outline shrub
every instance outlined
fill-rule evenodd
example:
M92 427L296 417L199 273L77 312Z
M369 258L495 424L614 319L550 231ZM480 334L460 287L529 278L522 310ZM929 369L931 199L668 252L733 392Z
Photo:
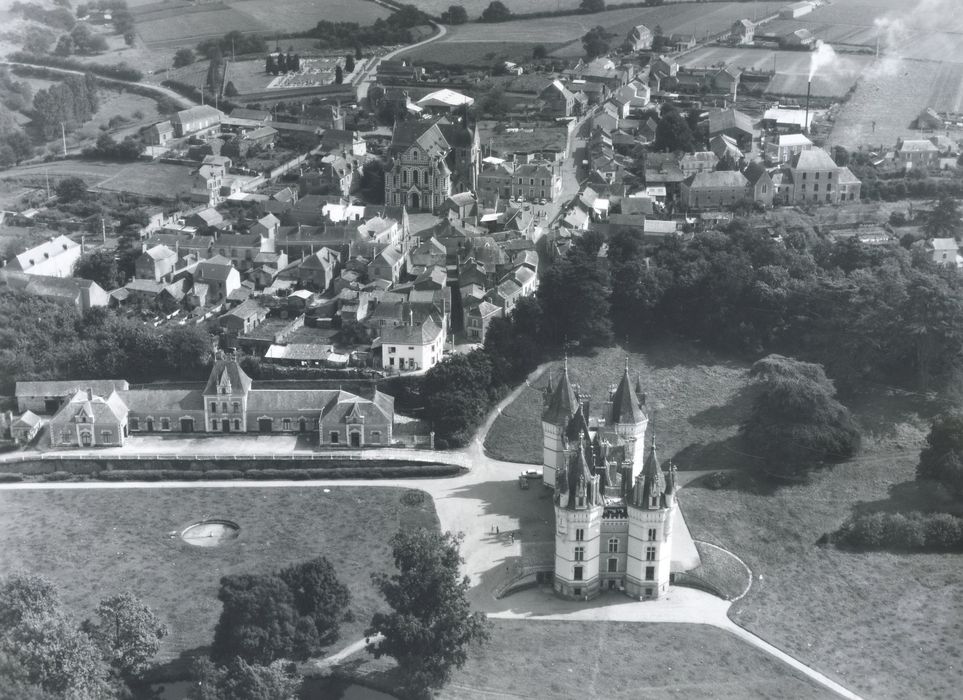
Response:
M23 480L23 475L18 473L4 473L0 472L0 483L4 483L19 482Z
M925 539L925 544L928 549L939 550L950 550L959 548L963 540L963 524L960 519L947 513L939 513L926 518L923 524Z
M948 513L914 513L908 514L876 512L854 517L845 523L833 538L838 545L858 550L937 551L957 551L963 549L963 520Z
M42 477L44 481L64 481L69 480L73 477L72 473L64 471L56 471L51 473L45 474Z
M244 478L244 472L237 470L213 469L204 471L204 476L206 479L217 480L227 480Z

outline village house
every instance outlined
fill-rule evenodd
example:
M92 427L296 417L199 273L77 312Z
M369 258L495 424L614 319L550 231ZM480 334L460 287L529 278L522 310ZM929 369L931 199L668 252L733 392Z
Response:
M368 276L372 279L381 279L389 281L393 284L398 282L404 267L404 262L405 256L399 247L395 246L388 246L375 257L368 266Z
M0 273L0 285L4 284L10 289L26 294L70 305L82 313L86 313L92 308L109 306L110 295L95 282L83 278L63 277L29 274L3 269Z
M963 256L960 252L960 244L952 237L945 238L932 238L925 241L924 248L935 264L958 269L963 269Z
M718 157L711 151L703 151L699 152L684 154L680 159L679 164L685 176L688 177L700 172L709 172L715 169L718 162Z
M409 324L384 327L380 339L382 368L402 370L429 370L442 359L445 335L442 326L429 317L419 324Z
M225 301L230 294L241 286L240 274L233 266L231 260L225 257L218 255L198 263L193 272L193 279L195 287L199 284L205 285L207 289L207 304L217 304Z
M143 132L144 141L147 145L161 147L166 146L174 139L174 128L169 119L149 126Z
M555 79L548 84L539 94L539 98L543 105L543 111L556 117L562 117L577 116L575 112L575 101L573 93L563 84L559 80Z
M465 329L467 338L470 342L479 343L484 343L489 325L493 319L503 317L504 313L503 308L482 299L477 303L471 305L465 312Z
M328 290L336 277L341 260L339 253L327 247L322 247L320 250L302 259L297 265L297 278L300 284L308 286L323 293Z
M645 26L640 24L633 27L628 33L623 46L626 50L633 51L646 51L651 49L654 36L652 30Z
M760 162L753 162L748 165L743 172L746 178L751 192L750 196L753 201L765 207L771 207L775 196L775 190L772 178L766 168Z
M14 417L11 411L6 411L0 422L0 426L6 425L5 430L9 439L19 446L23 446L29 443L38 433L42 425L42 418L30 410L26 410L21 415Z
M199 105L184 110L178 111L171 120L175 134L178 138L190 135L214 130L220 127L221 120L224 116L222 112L209 105Z
M169 280L178 263L178 253L162 244L149 247L144 243L142 253L135 261L135 278L146 279L158 282L162 280Z
M29 275L36 275L67 278L72 275L74 266L83 253L83 247L65 236L61 235L53 238L11 258L5 266L8 271L22 272Z
M928 168L937 169L939 162L940 151L929 139L906 139L900 138L897 142L894 154L897 165L906 170L914 168Z
M732 26L730 36L733 42L740 45L751 44L753 43L756 26L754 22L748 19L742 19L735 22Z
M764 153L767 160L771 163L776 165L786 163L794 156L803 151L814 148L813 144L808 137L800 133L792 134L777 134L767 137L765 141Z
M218 322L220 326L230 333L237 335L251 332L267 318L268 310L253 299L249 299L219 317Z
M708 134L710 139L720 135L726 136L734 140L738 148L744 152L752 151L752 146L756 133L751 117L733 108L710 112L708 119Z
M742 173L735 171L716 171L712 172L701 172L688 177L681 185L681 199L683 207L687 209L706 209L723 208L735 205L748 196L748 181Z

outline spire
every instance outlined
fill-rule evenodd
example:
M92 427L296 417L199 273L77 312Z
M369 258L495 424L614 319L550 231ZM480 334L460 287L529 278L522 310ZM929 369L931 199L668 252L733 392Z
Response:
M648 494L650 497L655 495L664 493L666 489L666 481L665 476L661 468L656 450L654 434L650 450L643 466L642 475L648 488Z
M620 382L612 399L612 422L618 424L637 424L642 422L645 418L629 375L628 362L626 357L626 365Z
M569 379L567 363L567 357L565 367L561 378L553 393L543 414L542 419L555 425L565 427L578 410L579 404Z

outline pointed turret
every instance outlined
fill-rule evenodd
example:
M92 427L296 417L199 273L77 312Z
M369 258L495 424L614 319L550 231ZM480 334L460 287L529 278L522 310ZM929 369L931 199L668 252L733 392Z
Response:
M549 400L541 420L560 426L566 426L580 406L569 379L567 361L562 375Z
M629 374L628 366L626 365L622 378L612 398L612 423L617 424L638 424L646 419L641 404L633 387Z
M666 483L665 476L661 468L656 450L655 439L653 438L650 451L644 463L642 475L646 483L647 490L650 497L663 494L666 489Z

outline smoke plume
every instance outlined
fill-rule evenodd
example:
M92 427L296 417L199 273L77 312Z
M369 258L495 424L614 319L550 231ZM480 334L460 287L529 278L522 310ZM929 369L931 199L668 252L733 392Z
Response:
M808 80L811 82L818 71L833 65L837 60L837 55L832 46L821 41L817 41L816 50L812 52L810 58L810 66Z

